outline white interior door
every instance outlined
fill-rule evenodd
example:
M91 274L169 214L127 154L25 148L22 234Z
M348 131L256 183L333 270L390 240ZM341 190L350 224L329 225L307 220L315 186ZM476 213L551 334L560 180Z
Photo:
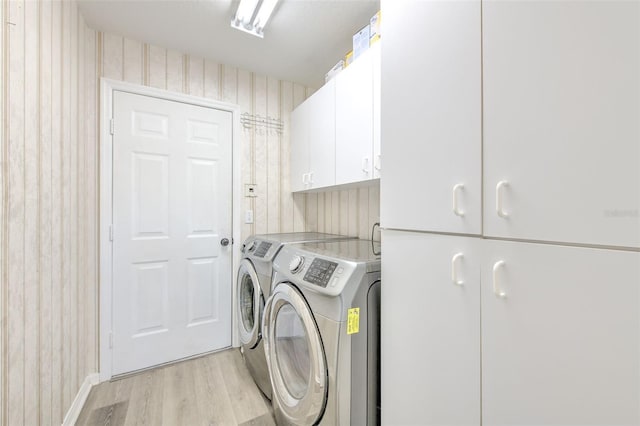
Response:
M150 97L115 91L114 95L113 186L113 362L112 371L115 375L226 347L231 345L231 287L232 245L222 246L221 239L231 238L232 180L232 114L228 112Z

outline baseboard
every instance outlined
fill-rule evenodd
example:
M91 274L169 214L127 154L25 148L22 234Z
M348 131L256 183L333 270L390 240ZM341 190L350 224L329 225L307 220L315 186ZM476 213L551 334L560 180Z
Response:
M68 410L63 421L62 426L74 426L80 414L92 387L99 383L99 374L97 373L87 375L77 394L72 404Z

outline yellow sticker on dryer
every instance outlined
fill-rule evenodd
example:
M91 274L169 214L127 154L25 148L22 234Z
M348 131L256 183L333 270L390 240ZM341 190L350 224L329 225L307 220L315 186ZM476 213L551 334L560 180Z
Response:
M350 308L348 310L347 333L349 335L354 334L359 332L359 308Z

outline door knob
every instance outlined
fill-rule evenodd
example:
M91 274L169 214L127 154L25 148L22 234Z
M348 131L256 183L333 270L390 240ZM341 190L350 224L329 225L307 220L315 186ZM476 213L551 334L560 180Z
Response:
M222 239L221 239L220 243L221 245L226 247L227 246L228 246L230 242L228 238L224 238Z

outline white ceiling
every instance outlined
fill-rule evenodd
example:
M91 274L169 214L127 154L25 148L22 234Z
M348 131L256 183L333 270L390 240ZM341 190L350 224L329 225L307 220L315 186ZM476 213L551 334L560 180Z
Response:
M237 8L238 0L82 0L80 4L81 12L91 28L123 35L130 38L170 48L269 76L317 87L324 83L324 74L352 47L352 35L369 22L369 18L379 9L379 0L280 0L264 31L264 40L231 28L230 22Z

